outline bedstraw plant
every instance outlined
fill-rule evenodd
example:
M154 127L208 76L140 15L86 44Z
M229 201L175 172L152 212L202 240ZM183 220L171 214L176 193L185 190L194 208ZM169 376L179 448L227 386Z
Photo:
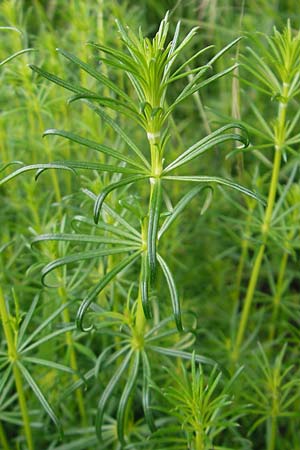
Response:
M50 128L44 132L48 160L28 165L20 164L13 172L10 165L1 166L2 186L21 174L35 170L38 184L49 169L56 176L51 179L55 202L71 202L60 195L58 170L63 170L85 186L77 194L81 203L68 222L59 212L59 232L47 229L41 234L32 228L31 249L34 255L43 251L48 260L42 269L42 282L45 288L55 288L61 305L56 303L48 317L34 331L32 322L38 311L40 297L35 296L27 313L19 318L17 299L14 308L3 294L0 309L4 335L0 356L0 440L5 450L10 448L2 422L23 426L27 448L34 449L34 411L28 407L28 393L31 389L43 410L61 431L60 414L48 399L31 369L37 365L68 374L69 382L62 395L61 404L74 393L82 427L80 436L68 444L60 443L58 432L49 448L70 449L105 448L109 449L170 448L201 450L233 448L234 442L242 448L250 448L249 440L242 439L237 430L238 423L247 411L260 417L253 423L246 422L249 434L266 421L266 443L268 450L274 450L280 420L291 413L289 407L299 401L295 391L299 381L284 383L293 368L283 369L284 347L271 369L263 349L258 364L270 391L262 393L260 387L248 381L258 396L263 398L263 406L253 396L252 405L244 406L251 398L236 390L243 407L235 408L236 397L230 394L242 376L239 363L260 270L272 237L272 225L286 216L282 206L292 204L299 193L295 185L296 168L288 177L288 190L279 186L281 163L299 142L299 135L295 132L300 112L288 121L288 107L299 93L300 35L294 36L289 23L283 34L276 31L272 38L267 38L268 50L254 39L255 45L263 51L264 59L252 48L242 62L247 72L259 80L259 86L246 80L251 87L269 96L278 107L276 120L267 122L254 104L253 109L262 131L256 135L266 137L268 146L274 148L274 159L266 209L257 193L227 178L202 172L199 157L235 145L234 153L246 153L249 142L247 129L255 135L255 129L241 120L226 123L190 145L179 145L176 114L204 88L237 71L237 63L227 64L229 52L241 41L236 38L216 53L211 45L199 50L199 34L197 26L181 38L181 22L177 23L169 39L171 24L167 13L153 38L145 37L140 29L137 34L116 19L119 40L116 47L90 41L87 47L93 56L89 62L62 48L57 49L59 61L71 68L72 76L66 79L34 64L30 65L35 83L49 83L71 93L68 103L82 112L81 131ZM170 236L175 221L185 216L188 206L200 200L202 216L211 204L215 186L227 189L226 198L231 199L232 190L247 196L250 216L258 204L263 217L245 300L241 313L235 308L235 334L231 350L232 379L209 349L199 346L198 316L180 298L172 269L174 244ZM276 284L269 333L271 339L275 336L288 254L285 247ZM46 344L67 347L69 365L41 357L28 354ZM62 157L49 163L50 146L71 145L80 156L71 160ZM247 251L243 251L235 297L239 300ZM99 140L95 138L84 121L91 114L99 127ZM77 358L86 358L91 369L82 371ZM19 402L19 413L11 415L4 410ZM287 243L295 238L296 233L288 230ZM290 212L297 218L297 211L290 205ZM47 118L40 116L39 125L44 124ZM56 319L64 323L53 329ZM91 406L87 415L84 406L90 402ZM283 396L276 383L283 384ZM10 397L15 383L17 394ZM81 160L83 150L88 155Z

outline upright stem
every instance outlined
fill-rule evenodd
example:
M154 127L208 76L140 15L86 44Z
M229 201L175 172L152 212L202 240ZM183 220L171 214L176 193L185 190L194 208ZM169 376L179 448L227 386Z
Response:
M273 300L273 308L270 327L269 340L271 341L274 339L277 319L278 317L279 308L283 290L284 278L286 270L289 255L288 251L285 251L282 257L280 264L278 276L276 285L276 289ZM292 239L294 234L294 230L291 231L289 235L288 240Z
M1 316L4 333L6 339L8 350L8 356L10 361L11 361L16 388L21 412L28 450L34 450L32 435L29 416L26 399L23 387L23 383L22 376L20 372L19 368L16 363L18 358L18 355L8 313L3 292L0 285L0 316Z
M267 427L268 425L267 440L267 450L275 450L276 439L277 431L277 417L275 416L271 416L268 420Z
M74 344L72 334L70 331L67 331L65 337L67 346L69 350L70 360L70 365L72 369L76 372L78 371L78 367L76 353L74 348ZM84 402L82 390L81 388L78 388L75 394L79 412L83 425L87 425L87 417ZM63 319L67 324L71 321L70 316L69 309L65 308L62 313ZM60 295L64 303L66 303L67 297L66 293L65 288L61 287L59 290ZM75 375L73 375L74 381L77 381L78 377Z
M239 357L240 351L248 321L251 307L259 274L261 267L269 234L276 195L281 164L282 150L285 139L286 114L287 102L280 102L278 112L277 123L274 129L275 140L274 145L275 149L272 174L268 197L268 201L261 230L262 234L262 242L256 255L251 274L248 286L245 300L242 312L236 339L232 354L233 363L237 361ZM288 92L288 86L285 82L283 85L283 98L287 98Z
M6 436L5 431L1 422L0 423L0 443L3 449L4 450L10 450L10 449Z

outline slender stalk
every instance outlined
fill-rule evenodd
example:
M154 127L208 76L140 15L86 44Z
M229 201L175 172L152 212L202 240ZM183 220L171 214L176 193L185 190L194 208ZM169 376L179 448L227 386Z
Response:
M256 255L251 274L244 303L236 339L233 350L232 358L235 363L239 357L241 347L248 322L251 307L265 251L270 230L278 183L281 164L282 150L285 139L286 116L287 102L280 102L279 105L277 120L274 131L275 138L274 147L275 147L273 165L272 175L269 190L267 207L265 213L261 230L262 234L262 242ZM285 82L283 85L283 98L287 98L288 94L288 86Z
M3 449L4 450L10 450L10 449L5 432L5 431L1 422L0 423L0 443Z
M271 321L269 336L269 340L271 341L274 339L277 319L278 318L279 308L281 300L283 290L284 278L286 270L289 254L286 250L282 257L280 264L275 293L273 300L273 307ZM292 237L293 233L293 229L290 237Z
M267 450L275 450L276 439L277 433L277 417L275 416L271 416L268 421L268 425L267 442Z
M1 316L4 333L6 339L8 350L8 356L11 362L12 366L15 383L16 388L21 412L28 450L34 450L32 435L30 424L30 420L27 405L26 399L23 387L23 382L21 372L16 364L18 356L12 329L10 324L10 320L5 301L4 295L1 286L0 288L0 316Z
M203 440L203 434L201 430L199 432L197 429L195 436L195 450L205 450L205 448Z
M74 347L74 344L72 334L69 330L65 335L66 342L69 352L70 361L70 365L73 370L77 372L78 370L78 366L76 354ZM77 403L80 416L82 420L82 423L84 426L87 425L87 418L82 389L78 388L75 393ZM69 323L71 320L69 310L68 308L65 308L62 314L64 322ZM59 294L65 304L67 297L67 293L64 287L59 288ZM73 375L74 381L78 381L78 377L75 375Z

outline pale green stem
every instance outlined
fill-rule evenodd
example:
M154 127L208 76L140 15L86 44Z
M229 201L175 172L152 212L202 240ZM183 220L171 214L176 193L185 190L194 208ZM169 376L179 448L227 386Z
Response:
M205 450L205 448L203 440L203 435L202 431L196 431L195 438L195 450Z
M71 368L78 373L78 366L76 354L74 346L73 338L72 334L69 330L65 335L66 344L69 351L70 363ZM87 418L82 389L78 388L75 393L77 403L80 416L82 420L82 423L85 427L87 424ZM69 310L68 308L65 308L62 314L64 322L69 323L71 320ZM67 300L67 294L65 288L61 287L59 290L60 297L61 297L64 304ZM74 381L78 381L78 376L74 375L73 377Z
M1 422L0 423L0 443L3 449L4 450L10 450L6 436L5 431Z
M257 283L264 255L270 229L277 189L281 164L282 148L284 144L285 136L286 111L287 103L280 103L279 106L277 124L278 125L275 142L275 149L272 174L269 190L267 207L265 213L261 230L262 232L262 242L256 255L251 274L244 303L236 339L232 354L232 358L235 363L238 360L241 346L243 342L244 336L248 322L250 312ZM284 84L283 97L287 97L288 89L288 85Z
M0 316L1 316L4 333L6 339L8 350L8 356L10 361L12 365L13 373L21 412L28 450L34 450L32 435L29 416L26 399L23 387L23 382L21 372L16 364L18 357L18 355L8 313L3 292L0 286Z
M288 258L288 252L285 252L282 257L280 265L278 277L276 287L276 291L273 300L273 308L271 322L269 337L269 341L273 341L275 334L276 324L278 316L279 308L280 305L283 288L284 279Z
M276 439L277 433L277 417L275 416L271 416L268 420L267 428L268 427L267 437L267 450L275 450Z

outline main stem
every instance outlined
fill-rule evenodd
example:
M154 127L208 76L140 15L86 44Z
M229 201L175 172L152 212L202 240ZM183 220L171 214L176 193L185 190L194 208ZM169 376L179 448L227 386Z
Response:
M4 450L10 450L10 449L6 436L2 423L0 421L0 443L3 449Z
M70 365L72 369L76 372L78 372L78 366L73 337L71 331L67 331L65 335L66 343L69 350ZM84 402L83 393L81 388L78 388L75 393L78 408L80 416L82 421L82 425L85 426L87 425L87 417ZM62 312L63 319L65 323L70 323L71 319L70 318L70 313L67 307ZM60 287L59 290L60 297L62 298L63 303L67 303L67 295L66 291L64 287ZM74 381L78 381L78 378L75 374L73 377Z
M18 397L23 423L27 444L29 450L34 450L32 435L30 424L30 420L27 405L26 399L23 387L23 382L21 373L17 364L18 355L13 334L3 292L0 285L0 316L1 316L4 333L6 339L8 350L8 356L12 366L14 379Z
M269 234L276 195L278 183L281 164L282 150L284 144L285 138L286 110L287 106L287 102L280 102L278 111L277 126L274 130L275 140L275 149L272 174L268 197L268 201L261 230L262 232L262 241L255 258L248 286L245 300L242 312L236 339L232 355L233 362L237 361L239 357L240 351L248 321L256 286L264 255ZM283 98L287 98L288 90L288 85L284 83L283 88Z

